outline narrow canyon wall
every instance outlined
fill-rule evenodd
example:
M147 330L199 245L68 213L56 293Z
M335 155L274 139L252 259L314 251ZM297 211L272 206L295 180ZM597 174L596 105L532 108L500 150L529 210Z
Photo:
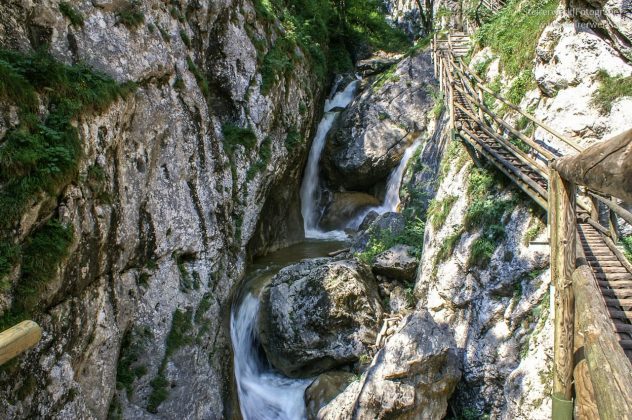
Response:
M316 77L307 58L294 61L292 71L282 72L263 88L261 69L263 58L281 32L276 22L258 16L250 1L184 2L97 0L72 2L71 6L84 18L76 25L60 12L58 1L11 1L0 4L0 47L26 51L47 44L54 57L68 64L82 62L122 82L131 81L138 85L134 94L114 102L104 113L82 115L76 123L83 146L79 177L56 196L43 196L34 202L8 240L19 242L51 216L74 228L69 257L62 262L41 297L34 318L43 326L44 336L37 348L0 371L0 412L9 417L105 418L109 412L116 418L178 417L221 418L235 414L236 406L231 404L231 358L226 323L232 288L244 269L247 243L256 236L248 252L254 254L303 238L298 189L309 138L321 108L324 82ZM2 136L18 124L14 103L1 103ZM257 138L250 146L230 144L226 127L247 128L239 134ZM0 312L8 311L12 302L11 288L2 292ZM128 22L125 10L136 12L136 22ZM262 216L274 231L260 229Z

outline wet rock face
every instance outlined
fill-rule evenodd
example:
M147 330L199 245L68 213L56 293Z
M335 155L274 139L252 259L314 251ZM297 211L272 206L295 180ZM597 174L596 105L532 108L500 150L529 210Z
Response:
M320 227L325 230L345 229L347 223L352 220L363 211L369 208L379 206L380 204L379 200L373 196L365 193L344 192L334 193L331 201L325 210L323 217L320 222Z
M262 345L272 365L288 376L297 377L313 375L358 360L360 356L368 352L368 347L374 343L381 321L383 310L377 291L377 285L369 267L356 260L333 260L322 258L303 261L283 269L262 292L258 328Z
M375 185L386 180L391 171L399 163L406 147L415 139L427 131L431 117L429 113L434 104L431 93L432 86L434 86L433 67L429 53L424 52L404 59L391 69L377 76L376 82L368 86L364 90L339 119L338 127L330 133L322 160L324 171L329 184L333 189L340 188L358 191L368 191Z
M317 419L317 415L319 410L332 400L339 394L355 379L355 375L349 372L335 371L320 374L305 391L305 403L307 411L307 416L308 420L313 420Z
M440 419L445 416L448 401L461 375L454 339L446 327L438 325L427 311L419 310L410 315L401 322L399 329L376 356L368 371L362 376L359 382L354 382L331 402L319 411L318 418L327 420L366 419Z

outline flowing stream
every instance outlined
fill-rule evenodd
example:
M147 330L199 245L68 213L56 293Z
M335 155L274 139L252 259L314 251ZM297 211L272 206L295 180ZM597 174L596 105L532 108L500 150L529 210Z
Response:
M300 420L306 417L303 394L312 380L306 379L291 379L278 372L270 365L258 340L256 331L259 307L259 292L280 269L305 258L324 257L330 252L344 247L347 236L343 231L324 232L317 226L321 215L320 196L319 163L327 137L339 112L353 100L358 82L354 81L325 104L325 113L318 127L309 156L301 188L301 206L306 237L305 242L281 250L259 259L249 267L244 280L240 295L232 306L230 324L230 331L234 354L234 368L238 391L241 413L245 420ZM389 176L384 203L378 207L368 209L349 222L348 227L357 228L369 211L374 210L380 213L397 210L400 203L399 190L406 166L421 143L415 142L406 151L399 165Z
M283 267L305 258L312 258L325 256L330 252L343 247L345 243L325 241L306 241L300 244L278 251L260 259L251 266L246 274L241 296L233 305L231 313L231 337L234 354L234 367L242 416L246 420L298 420L306 417L303 393L311 381L290 379L279 373L270 366L258 341L256 331L257 318L259 307L259 293L262 287Z

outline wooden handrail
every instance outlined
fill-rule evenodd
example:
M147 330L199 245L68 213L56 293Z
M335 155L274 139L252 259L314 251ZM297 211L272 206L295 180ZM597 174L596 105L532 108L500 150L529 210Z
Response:
M632 213L631 213L612 200L606 198L589 190L587 194L595 198L606 205L620 217L626 221L627 223L632 224Z
M42 334L42 330L38 324L32 321L24 321L0 333L0 365L1 365L19 355L37 344L41 338Z
M556 160L553 165L565 178L590 189L632 202L632 152L632 129L620 134L607 141L593 145L577 155Z
M584 345L584 352L599 413L603 419L627 419L632 418L632 366L619 343L593 272L585 262L575 270L572 278L578 324L578 333L583 337Z
M466 72L466 74L474 78L482 89L493 96L498 100L511 109L517 112L557 138L575 150L579 152L583 151L583 148L573 141L538 119L527 113L517 106L508 101L498 94L489 89L481 78L473 72L459 60L461 66L461 70Z

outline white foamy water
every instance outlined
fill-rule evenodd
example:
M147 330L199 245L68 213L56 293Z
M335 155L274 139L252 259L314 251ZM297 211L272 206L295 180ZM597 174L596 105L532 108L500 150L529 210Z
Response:
M419 141L415 141L412 145L407 148L401 160L398 165L388 177L385 198L383 204L377 207L372 207L365 210L359 214L348 223L347 227L353 229L358 229L358 228L368 213L372 211L375 211L380 214L388 212L397 212L401 202L399 192L404 174L410 160L422 143Z
M357 86L359 82L355 81L347 86L343 91L336 94L331 100L327 100L324 108L325 114L319 124L309 155L307 164L300 191L301 199L301 209L304 221L305 234L306 238L320 239L343 239L347 237L345 233L341 231L324 232L318 228L318 222L320 218L322 209L319 208L320 196L319 162L324 148L327 136L332 127L339 112L333 110L347 107L354 97Z
M274 371L261 353L256 336L256 328L259 300L252 293L248 293L239 305L234 305L231 314L231 336L234 353L234 366L240 402L241 414L245 420L297 420L306 418L306 414L303 394L311 380L297 380L288 378Z

